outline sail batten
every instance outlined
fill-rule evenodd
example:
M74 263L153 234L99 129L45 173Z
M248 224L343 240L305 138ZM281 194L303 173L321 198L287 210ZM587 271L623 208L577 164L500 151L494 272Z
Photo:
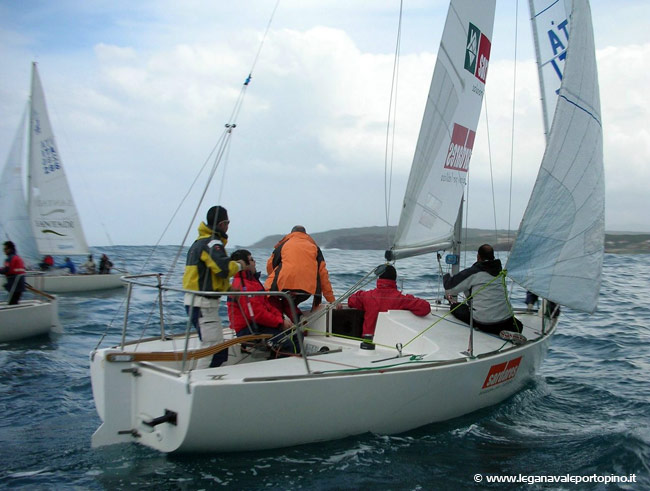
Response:
M490 53L496 1L491 0L472 4L459 1L452 1L449 8L422 121L395 240L390 252L394 259L435 251L439 244L448 244L452 242L458 211L465 188L484 92Z

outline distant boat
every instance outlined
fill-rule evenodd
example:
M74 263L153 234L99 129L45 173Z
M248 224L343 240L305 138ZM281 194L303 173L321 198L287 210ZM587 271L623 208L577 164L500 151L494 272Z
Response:
M10 240L15 243L18 253L28 264L36 265L44 255L74 256L79 255L87 256L89 251L75 204L67 180L47 113L45 98L36 66L33 62L30 104L16 135L3 172L0 176L0 237L2 241ZM37 289L52 292L74 292L109 289L122 286L121 277L124 273L98 274L64 274L62 269L56 269L28 279ZM22 161L27 120L28 124L28 149L26 162ZM23 166L27 172L27 201L24 194Z
M35 292L35 298L24 298L16 305L10 305L6 302L0 302L0 342L10 342L46 334L50 332L61 332L61 327L58 318L58 305L56 297L39 292Z
M271 360L266 352L238 344L253 340L232 337L221 345L201 350L189 327L182 338L166 335L161 296L160 318L161 335L143 340L140 321L125 322L121 345L91 352L91 379L95 404L102 423L91 439L94 447L123 442L136 442L164 452L237 451L266 449L337 439L368 432L393 434L457 417L503 401L525 387L543 361L559 318L543 306L538 312L516 311L527 340L519 345L473 328L452 318L448 307L437 301L428 317L417 317L406 311L379 313L372 349L360 341L361 317L355 309L326 307L307 318L308 336L303 339L297 331L303 355ZM571 41L566 54L562 83L539 176L508 264L508 273L525 288L554 303L589 312L594 311L600 285L604 231L604 197L601 126L595 52L589 4L586 0L575 0L570 20ZM486 80L496 0L469 1L451 0L430 88L395 242L388 254L390 261L421 254L458 250L463 196ZM229 361L222 367L192 370L194 360L220 349L229 349ZM146 277L132 277L130 287L147 286ZM126 331L133 326L139 328L135 335ZM232 296L253 294L239 291Z

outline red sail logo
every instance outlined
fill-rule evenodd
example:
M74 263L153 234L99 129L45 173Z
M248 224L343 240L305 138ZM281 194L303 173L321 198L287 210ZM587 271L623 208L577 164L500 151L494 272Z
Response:
M464 172L468 172L469 165L475 138L475 132L455 123L454 124L452 136L444 166L445 168Z
M520 357L492 366L489 371L482 388L483 389L492 387L510 380L514 378L519 367L522 357Z
M473 74L476 78L485 84L489 62L491 47L491 42L475 25L469 23L465 57L464 68Z

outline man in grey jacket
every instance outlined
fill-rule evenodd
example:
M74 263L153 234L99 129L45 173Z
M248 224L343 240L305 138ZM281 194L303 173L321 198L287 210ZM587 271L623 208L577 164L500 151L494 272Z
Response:
M470 310L468 304L472 305L473 325L480 330L499 335L506 331L502 336L507 339L524 342L525 338L520 335L512 337L514 333L520 333L522 329L521 322L514 317L507 296L507 292L499 275L502 270L501 260L495 259L493 247L488 244L484 244L478 249L477 262L455 275L445 274L443 278L443 285L453 310L452 314L458 319L469 324L470 320ZM472 297L466 304L457 304L452 296L464 291L466 298Z

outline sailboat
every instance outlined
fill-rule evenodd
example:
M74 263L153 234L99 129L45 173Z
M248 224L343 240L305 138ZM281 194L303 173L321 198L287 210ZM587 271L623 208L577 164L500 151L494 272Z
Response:
M418 318L406 310L379 313L372 349L360 342L361 323L354 309L328 306L311 314L306 321L307 337L296 331L302 355L269 360L255 335L237 339L225 328L226 343L202 350L188 323L183 335L171 336L162 329L158 337L129 341L129 322L125 322L120 345L91 351L90 367L94 401L102 423L91 438L94 447L132 441L164 452L224 452L266 449L337 439L368 432L394 434L460 416L503 401L527 385L543 361L560 317L542 307L537 312L517 311L527 342L517 345L453 320L448 306L434 301L431 315ZM509 264L513 278L539 296L559 304L588 311L594 310L600 279L599 263L603 254L602 143L594 44L588 1L576 0L570 18L571 41L567 50L562 83L542 165L530 205L525 214ZM458 243L460 208L486 81L496 1L471 2L451 0L424 114L395 243L387 255L393 260L419 254L453 250ZM222 349L229 349L228 363L216 368L192 369L196 359ZM129 290L150 285L147 277L129 277ZM185 292L152 282L157 291ZM271 292L232 292L232 296L262 294ZM160 308L161 327L171 321ZM570 204L575 213L554 210ZM581 138L563 138L576 132ZM553 216L552 226L543 220Z
M40 292L32 298L23 298L18 304L10 305L6 302L0 302L0 343L15 341L55 332L62 332L58 317L58 305L56 297Z
M19 254L28 264L36 265L44 255L74 256L79 255L87 256L89 251L76 207L68 183L49 119L43 91L36 64L33 62L30 104L16 135L3 172L0 176L0 236L3 241L10 240L15 243ZM110 289L122 286L120 274L64 274L62 268L45 273L32 273L28 279L29 284L39 290L56 293ZM26 124L28 124L28 147L26 165L22 159ZM27 170L27 201L23 191L23 166Z

